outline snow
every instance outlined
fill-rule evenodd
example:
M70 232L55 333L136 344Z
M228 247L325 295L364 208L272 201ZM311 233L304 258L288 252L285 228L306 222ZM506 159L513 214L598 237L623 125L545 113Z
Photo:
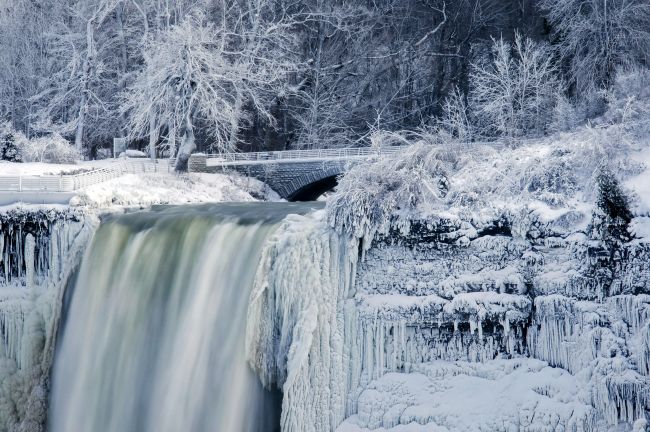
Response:
M635 206L635 210L638 215L650 216L650 147L647 147L632 154L631 159L638 163L642 164L644 168L641 172L625 181L624 185L634 192L636 197Z
M108 167L115 162L111 159L87 161L81 161L76 164L61 164L32 162L20 163L0 161L0 176L5 175L9 175L13 176L20 175L54 175L63 174L85 170Z
M120 153L118 157L121 158L127 158L125 157L134 158L146 158L147 154L141 151L130 149L128 149L124 152Z
M641 216L633 218L630 224L630 232L635 238L644 240L645 241L650 241L650 217L646 216Z
M156 204L180 204L231 201L253 201L261 198L269 200L279 200L278 195L256 179L240 177L233 177L221 174L195 174L179 175L172 173L147 173L145 174L127 174L111 180L87 187L79 191L76 196L71 199L70 204L74 206L84 206L92 208L106 208L114 206L134 206L145 207Z
M358 414L352 416L337 428L337 432L387 431L391 432L417 430L454 432L523 430L530 431L573 430L594 431L594 409L585 400L588 396L579 380L564 370L550 367L544 362L532 359L516 359L512 360L494 360L483 363L455 362L451 363L439 361L417 365L417 371L410 373L389 373L371 382L361 394L358 403Z

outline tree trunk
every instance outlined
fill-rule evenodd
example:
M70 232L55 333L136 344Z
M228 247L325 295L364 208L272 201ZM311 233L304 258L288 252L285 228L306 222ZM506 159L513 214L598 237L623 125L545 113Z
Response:
M154 160L156 157L156 144L158 140L158 130L156 129L155 116L152 114L150 114L149 119L149 154L151 159Z
M90 76L94 61L94 16L86 23L86 57L83 68L81 80L81 91L79 108L75 138L75 148L81 153L83 149L83 137L88 107L88 92L90 84Z
M237 145L237 141L240 125L240 118L243 104L241 92L237 89L236 94L235 105L233 115L231 121L230 135L229 139L228 148L222 150L231 152L236 150Z
M190 156L192 152L196 149L195 138L193 131L193 127L190 119L188 117L185 121L184 130L182 141L178 154L175 168L176 172L188 172L188 161Z
M168 130L168 145L169 157L172 158L176 155L177 151L176 144L176 127L173 121L169 123Z

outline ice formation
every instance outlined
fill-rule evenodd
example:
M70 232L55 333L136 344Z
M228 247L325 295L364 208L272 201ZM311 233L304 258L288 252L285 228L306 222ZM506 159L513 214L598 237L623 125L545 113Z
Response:
M647 294L650 251L647 239L637 238L612 252L608 246L557 218L566 218L566 212L530 217L531 206L521 213L526 218L495 230L460 221L430 224L416 234L396 242L388 236L375 241L365 254L357 255L358 245L326 228L318 215L289 220L268 243L257 276L250 312L247 347L249 360L266 385L277 384L283 391L283 431L399 431L550 430L605 431L614 428L641 428L649 409L650 298ZM468 416L464 401L474 407L475 416ZM578 214L572 221L585 220Z
M337 432L358 432L364 430L419 430L418 426L429 426L420 430L445 432L450 431L464 431L557 430L592 430L595 416L594 408L587 402L580 399L586 396L580 393L578 379L565 371L549 367L545 362L532 359L521 358L510 360L491 360L481 363L435 361L417 366L410 374L398 373L388 373L371 383L359 396L358 413L350 417L338 428Z
M2 338L0 345L0 430L24 431L28 432L42 430L47 410L47 383L54 347L65 286L80 260L85 247L97 224L96 218L65 209L15 208L0 213L0 249L2 261L0 273L0 330Z
M354 283L356 246L349 244L322 223L322 212L312 216L300 217L290 216L267 243L258 268L249 308L246 343L248 362L266 386L276 385L283 390L283 404L281 422L282 430L288 432L331 431L345 419L347 395L356 384L352 378L355 372L352 360L357 355L351 351L349 340L355 336L351 315L352 309L347 301Z

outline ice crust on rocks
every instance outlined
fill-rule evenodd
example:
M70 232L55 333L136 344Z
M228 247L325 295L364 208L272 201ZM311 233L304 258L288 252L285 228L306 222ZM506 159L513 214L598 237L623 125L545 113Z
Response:
M595 414L594 409L585 399L589 396L582 391L578 379L564 370L550 367L543 361L521 358L510 360L491 360L481 363L435 361L418 365L411 373L388 373L370 384L359 396L358 413L350 417L338 428L337 432L354 432L372 430L418 430L418 426L428 426L431 431L500 431L593 430Z
M649 410L650 320L648 274L650 245L640 237L623 246L618 257L604 256L601 245L580 231L551 231L545 224L557 223L549 218L534 227L540 236L483 233L459 245L448 231L444 241L434 234L429 241L409 242L377 241L356 260L358 246L327 229L321 217L294 219L269 243L263 266L258 269L258 295L253 297L248 357L267 385L277 384L284 390L283 431L461 431L465 430L586 431L630 430L640 427ZM467 224L456 224L467 232Z
M2 259L3 269L0 285L0 331L2 337L0 343L0 431L34 432L43 430L47 409L49 371L54 353L55 339L61 314L64 291L98 223L97 218L64 208L25 207L11 209L0 214L0 243L3 247Z

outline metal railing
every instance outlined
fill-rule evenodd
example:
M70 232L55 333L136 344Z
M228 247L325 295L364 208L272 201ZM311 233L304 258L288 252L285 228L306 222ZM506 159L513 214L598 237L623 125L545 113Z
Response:
M403 146L394 146L392 147L373 148L369 147L330 149L298 150L277 151L261 152L235 153L209 154L205 155L211 165L232 164L242 164L269 161L283 161L333 159L342 159L367 157L380 154L391 154L396 153L404 148Z
M8 176L0 175L0 191L24 192L29 191L52 192L72 192L85 187L100 183L131 173L164 172L170 172L171 168L167 160L153 160L137 160L117 161L106 167L92 169L85 172L74 174L44 175L18 175Z

